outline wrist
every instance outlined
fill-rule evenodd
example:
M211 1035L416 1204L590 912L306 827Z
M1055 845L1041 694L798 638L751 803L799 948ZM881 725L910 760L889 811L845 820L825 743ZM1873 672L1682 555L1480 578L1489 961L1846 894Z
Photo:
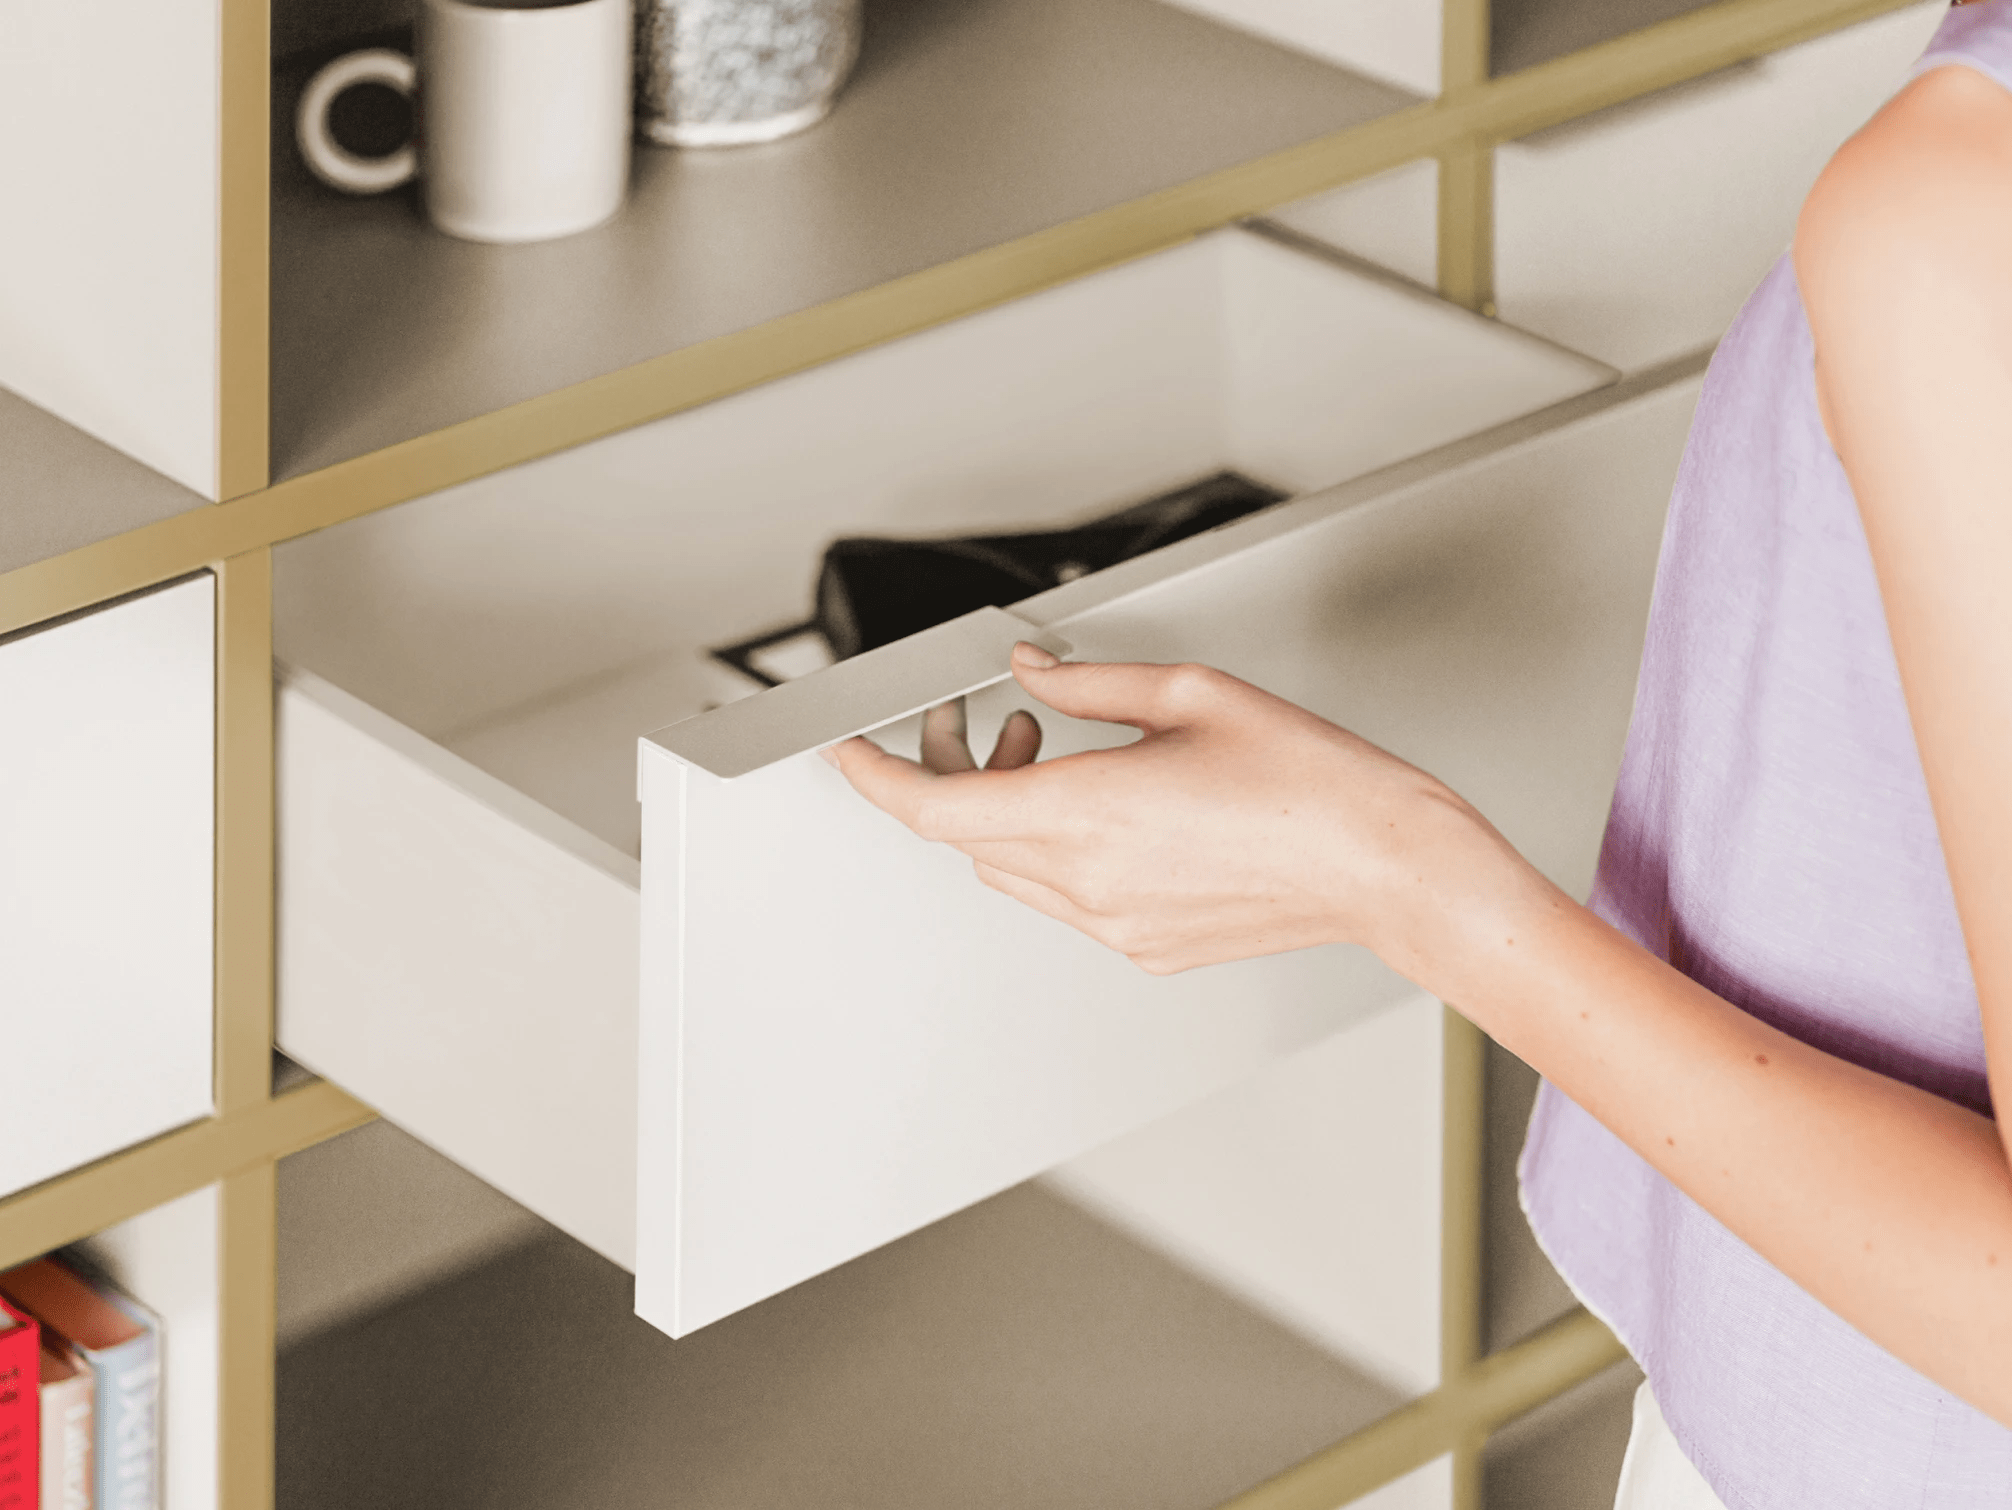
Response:
M1443 787L1435 803L1441 810L1429 825L1431 844L1401 858L1392 890L1400 904L1390 910L1391 929L1377 952L1392 967L1430 993L1452 1003L1479 1005L1511 970L1527 965L1564 913L1577 911L1576 904L1529 863L1477 810Z

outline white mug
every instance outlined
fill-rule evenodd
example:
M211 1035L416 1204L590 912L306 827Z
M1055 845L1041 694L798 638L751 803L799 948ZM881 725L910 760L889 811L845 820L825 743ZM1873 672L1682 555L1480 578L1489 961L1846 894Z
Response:
M318 178L347 193L381 193L419 176L429 216L442 231L467 240L517 243L568 235L605 221L620 206L628 173L633 0L423 0L416 60L383 48L349 54L326 65L303 91L296 117L296 135L303 158ZM330 106L342 91L362 83L382 84L410 97L417 93L417 140L382 158L361 158L336 143L329 129Z

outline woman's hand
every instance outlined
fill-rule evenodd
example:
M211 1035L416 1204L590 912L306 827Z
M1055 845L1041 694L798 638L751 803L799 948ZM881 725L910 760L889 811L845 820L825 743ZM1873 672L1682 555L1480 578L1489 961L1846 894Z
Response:
M921 764L887 754L862 737L834 747L833 760L861 793L926 838L948 843L973 858L980 880L1078 929L1156 974L1331 942L1365 944L1413 979L1444 975L1465 929L1541 881L1475 811L1432 777L1320 718L1224 673L1197 666L1061 663L1024 643L1015 650L1013 673L1028 693L1067 716L1136 726L1145 737L1122 748L1077 754L1035 765L1039 728L1024 712L1008 720L987 769L978 770L965 743L961 705L939 707L925 721Z

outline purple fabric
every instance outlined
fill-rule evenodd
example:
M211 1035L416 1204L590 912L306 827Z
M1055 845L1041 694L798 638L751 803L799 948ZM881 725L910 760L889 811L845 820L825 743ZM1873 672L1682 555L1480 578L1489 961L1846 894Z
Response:
M1791 263L1784 257L1752 297L1715 353L1671 503L1633 719L1590 905L1623 931L1741 1008L1821 1048L1984 1112L1990 1111L1978 1004L1860 519L1815 409L1812 345ZM1525 1205L1540 1240L1571 1284L1634 1352L1678 1441L1730 1510L2004 1510L2012 1505L2012 1432L1955 1399L1835 1316L1731 1234L1548 1083L1539 1096L1521 1166ZM2012 0L1953 10L1927 56L1975 64L2012 84Z
M1917 75L1936 67L1952 64L1973 67L2012 91L2012 25L2007 25L2005 0L1992 0L1952 9L1939 28L1913 72Z

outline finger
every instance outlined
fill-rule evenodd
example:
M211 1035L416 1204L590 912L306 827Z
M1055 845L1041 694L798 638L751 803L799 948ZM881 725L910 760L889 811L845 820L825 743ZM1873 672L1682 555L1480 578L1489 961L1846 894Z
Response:
M970 751L967 735L967 715L965 699L961 697L929 708L923 716L920 747L921 763L933 772L944 774L975 769L977 764Z
M822 752L856 790L871 803L913 828L915 815L940 778L918 763L890 754L863 736L854 736Z
M1018 773L964 771L941 776L917 762L889 754L864 737L855 737L831 748L832 761L859 794L926 839L953 843L1003 837L1010 832Z
M1043 731L1037 719L1028 711L1015 709L1007 718L1001 729L994 749L986 764L987 771L1011 770L1032 764L1038 756L1043 737Z
M1208 712L1236 682L1225 674L1202 666L1137 663L1060 662L1042 648L1024 643L1014 647L1012 671L1023 688L1047 705L1070 717L1132 726L1148 733L1183 725Z

